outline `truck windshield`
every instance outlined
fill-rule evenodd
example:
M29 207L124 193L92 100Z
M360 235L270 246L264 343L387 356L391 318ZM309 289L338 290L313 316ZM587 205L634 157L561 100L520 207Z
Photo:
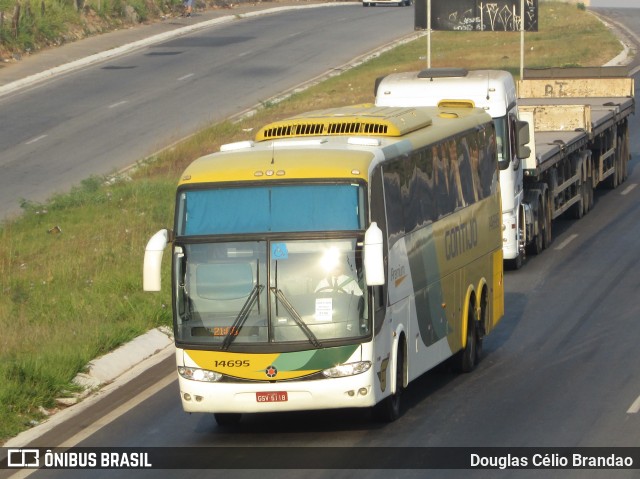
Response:
M175 335L178 342L205 345L227 349L233 344L269 344L287 342L301 342L320 347L324 341L361 337L369 334L370 327L366 291L363 280L362 259L356 238L324 240L288 240L200 243L176 245L174 258L176 317Z

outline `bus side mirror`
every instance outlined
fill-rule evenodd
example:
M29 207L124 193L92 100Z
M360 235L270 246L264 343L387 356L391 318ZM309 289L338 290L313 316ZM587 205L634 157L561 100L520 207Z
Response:
M168 229L162 229L153 235L147 244L144 257L143 278L143 291L161 291L161 266L164 250L169 243L171 234Z
M521 160L529 158L531 153L531 149L527 145L530 141L530 135L529 124L527 121L517 120L516 123L516 157Z
M364 247L364 257L365 279L368 286L384 285L385 281L384 266L383 243L383 234L376 222L372 222L365 234Z

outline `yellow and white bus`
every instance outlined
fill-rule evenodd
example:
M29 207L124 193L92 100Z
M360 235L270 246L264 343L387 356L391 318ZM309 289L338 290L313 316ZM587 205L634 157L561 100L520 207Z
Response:
M144 289L159 291L162 254L168 244L172 244L172 291L177 367L182 405L187 412L212 412L220 424L236 423L242 413L373 407L385 421L400 416L400 395L409 382L451 357L464 372L474 368L483 338L504 315L501 231L501 210L494 126L489 115L467 102L453 102L438 107L396 108L363 105L313 112L264 126L253 140L224 145L221 151L196 160L184 171L177 189L174 229L158 231L149 241L145 255Z

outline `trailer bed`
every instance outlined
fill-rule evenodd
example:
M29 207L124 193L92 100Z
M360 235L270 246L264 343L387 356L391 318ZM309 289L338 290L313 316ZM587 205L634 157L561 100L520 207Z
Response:
M634 109L635 103L633 98L625 97L596 97L594 98L520 98L518 103L522 106L535 106L576 105L589 105L591 112L591 125L589 130L592 137L597 135L610 126L612 122L617 122L626 117L634 113Z

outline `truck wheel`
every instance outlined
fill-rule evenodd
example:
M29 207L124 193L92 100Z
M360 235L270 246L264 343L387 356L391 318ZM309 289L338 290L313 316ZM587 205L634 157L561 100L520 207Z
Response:
M517 257L513 259L505 260L505 263L506 269L511 270L518 270L523 266L524 262L524 255L520 252Z
M536 219L537 232L533 241L528 246L528 253L537 255L541 253L544 248L545 222L543 204L540 199L538 202L538 208L537 212Z

